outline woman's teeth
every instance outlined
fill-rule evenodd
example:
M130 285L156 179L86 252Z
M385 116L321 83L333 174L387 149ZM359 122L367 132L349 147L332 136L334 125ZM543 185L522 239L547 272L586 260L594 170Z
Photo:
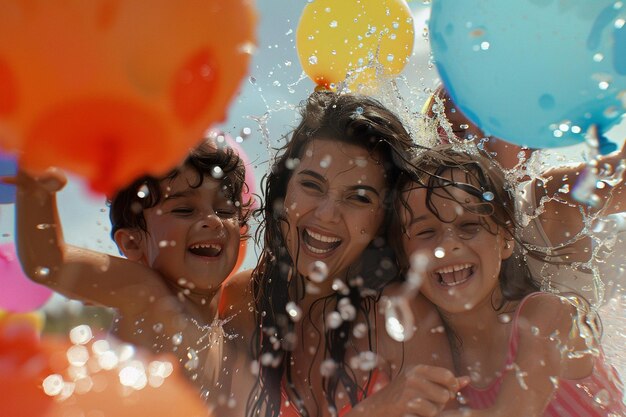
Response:
M309 251L316 254L324 254L328 253L339 246L341 243L341 239L335 236L324 235L319 233L314 232L308 229L304 229L303 238L304 243Z

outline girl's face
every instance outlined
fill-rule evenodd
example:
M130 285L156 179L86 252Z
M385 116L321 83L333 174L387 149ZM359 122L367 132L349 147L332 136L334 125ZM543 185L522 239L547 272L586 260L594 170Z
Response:
M413 213L403 208L400 214L406 228L402 243L406 254L410 257L413 270L419 274L423 280L421 288L422 293L443 311L451 314L464 312L484 305L491 306L491 294L498 289L498 280L502 260L509 257L513 250L513 242L505 240L505 231L496 225L489 216L477 214L464 208L476 205L485 206L484 202L462 190L452 186L436 189L432 195L431 202L439 216L430 211L426 204L426 190L410 183L403 195ZM465 175L455 170L444 176L450 179L465 182Z
M361 147L324 138L319 138L311 141L305 148L303 154L288 183L285 199L286 222L282 228L288 251L299 273L307 277L317 261L323 262L327 268L329 281L341 277L377 235L384 218L383 202L387 192L383 167L371 158L367 150Z

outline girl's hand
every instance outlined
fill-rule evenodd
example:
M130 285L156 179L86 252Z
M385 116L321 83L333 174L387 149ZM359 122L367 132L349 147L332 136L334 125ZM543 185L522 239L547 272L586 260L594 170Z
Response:
M387 405L386 413L389 417L397 415L401 416L437 417L450 401L456 399L456 393L470 382L468 377L456 378L452 372L444 368L425 365L417 365L407 370L393 379L389 384L373 396L384 396L384 401Z

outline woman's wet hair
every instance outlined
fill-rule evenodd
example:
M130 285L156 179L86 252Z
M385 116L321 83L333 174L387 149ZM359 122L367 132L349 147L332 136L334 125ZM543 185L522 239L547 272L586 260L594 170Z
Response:
M181 165L173 169L163 177L143 176L135 180L131 184L117 192L113 198L108 201L110 208L111 234L113 238L118 229L134 229L148 233L143 211L159 204L165 196L162 190L162 183L171 181L180 175L183 167L191 168L197 175L197 182L189 185L193 188L199 188L207 177L220 179L225 195L238 207L240 227L247 229L247 222L251 201L242 201L242 192L247 191L247 186L245 182L245 168L242 160L232 148L217 148L212 141L203 141L200 145L193 149Z
M538 282L532 277L527 265L526 256L538 257L545 261L545 257L522 242L519 233L521 229L516 217L513 187L508 182L503 169L483 151L472 145L456 145L441 145L429 150L424 150L412 161L414 166L419 166L419 171L405 172L400 176L396 190L396 205L407 214L409 219L413 216L413 211L406 199L408 189L426 189L426 208L440 220L446 222L451 221L441 217L432 197L437 197L452 200L459 204L467 211L480 216L483 227L492 234L504 229L507 239L516 241L513 255L503 261L499 279L502 301L493 307L499 311L508 301L521 300L525 295L540 290ZM392 244L398 255L401 273L406 273L409 267L409 254L405 253L400 239L395 239ZM399 237L407 233L406 226L410 221L405 216L395 215L391 227ZM475 198L460 201L450 192L452 188L460 189ZM492 225L487 222L487 218L491 221Z
M291 134L286 145L279 150L269 173L264 179L264 205L257 211L262 227L257 233L263 248L259 262L253 273L252 289L255 299L257 320L261 325L252 347L254 357L260 360L258 381L249 398L247 416L278 416L284 399L281 390L285 391L289 400L303 416L320 415L319 402L315 410L308 410L303 406L302 396L293 383L291 350L295 342L295 324L285 311L290 301L297 303L305 297L305 281L295 266L297 262L289 255L283 233L284 228L291 226L286 222L284 203L288 185L294 169L302 158L306 148L313 140L322 139L358 146L368 151L370 157L384 168L387 191L383 204L386 214L380 231L386 231L391 218L393 204L391 190L402 172L406 171L412 151L416 147L398 117L374 99L364 96L326 92L314 92L300 107L301 121ZM367 318L377 293L387 281L397 276L397 262L383 235L373 240L361 260L352 265L349 275L356 277L348 283L348 290L317 300L311 308L322 304L325 313L337 308L340 299L347 298L363 318ZM346 346L350 337L352 322L346 320L337 329L320 329L320 337L324 344L321 354L327 359L332 359L337 366L332 375L323 377L323 391L330 407L335 407L335 397L341 385L347 393L353 405L368 391L359 382L345 360ZM377 260L374 265L367 265L372 258ZM308 320L310 311L304 313L304 320ZM377 271L364 271L370 267ZM381 265L385 265L387 270L381 270Z

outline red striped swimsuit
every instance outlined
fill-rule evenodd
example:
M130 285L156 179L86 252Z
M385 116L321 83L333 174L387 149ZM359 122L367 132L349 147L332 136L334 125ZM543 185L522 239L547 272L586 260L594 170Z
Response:
M576 380L560 379L552 399L543 413L542 417L597 417L626 416L626 407L623 401L623 386L615 369L605 362L604 354L600 349L600 355L595 359L593 371L588 377ZM514 364L518 346L518 332L517 321L522 305L530 298L536 295L546 293L533 293L524 298L520 303L515 314L513 321L508 353L505 368L501 375L486 388L480 389L469 386L461 391L468 407L475 409L484 409L493 405L498 395L505 373L512 369Z

